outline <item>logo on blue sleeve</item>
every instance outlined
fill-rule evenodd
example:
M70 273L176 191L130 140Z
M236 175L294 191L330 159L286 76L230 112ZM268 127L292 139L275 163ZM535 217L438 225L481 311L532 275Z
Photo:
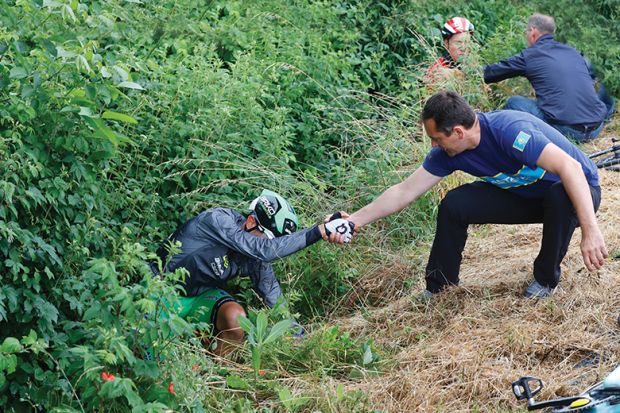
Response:
M515 140L513 144L513 148L514 148L522 152L523 152L525 147L527 143L530 139L531 137L532 136L522 131L520 131Z

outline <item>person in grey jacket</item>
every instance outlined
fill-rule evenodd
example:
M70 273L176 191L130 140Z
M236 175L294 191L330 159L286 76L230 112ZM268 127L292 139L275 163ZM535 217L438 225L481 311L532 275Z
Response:
M245 216L230 208L216 207L205 211L181 225L157 251L165 272L171 272L183 267L188 273L184 282L185 296L180 297L179 315L189 320L205 322L213 326L212 335L217 338L215 354L223 354L229 351L233 345L242 341L244 336L238 322L238 317L246 314L243 308L224 288L230 279L242 275L250 278L256 291L268 307L274 307L283 294L271 264L275 260L285 257L313 244L322 238L330 241L349 242L353 235L353 227L345 220L337 217L329 222L297 231L298 219L293 208L282 196L265 189L250 205L249 214ZM181 244L181 252L169 256L170 245L178 240Z

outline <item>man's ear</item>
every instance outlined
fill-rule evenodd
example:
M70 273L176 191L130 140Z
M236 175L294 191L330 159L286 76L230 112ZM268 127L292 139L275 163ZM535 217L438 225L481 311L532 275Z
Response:
M460 125L458 125L453 127L453 132L457 134L457 138L462 139L464 136L464 127Z
M449 48L449 38L443 40L445 49L448 50Z
M245 224L244 229L253 228L255 227L257 223L255 217L251 214L247 216Z

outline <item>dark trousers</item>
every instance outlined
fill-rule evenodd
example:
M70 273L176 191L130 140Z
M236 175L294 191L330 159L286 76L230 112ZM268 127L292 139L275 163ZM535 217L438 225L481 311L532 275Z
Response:
M561 262L565 255L573 233L578 223L574 208L561 182L552 185L543 198L526 198L484 182L477 182L460 186L450 191L441 202L438 215L436 233L426 270L426 279L427 289L433 293L438 292L447 285L456 285L459 281L459 272L469 224L514 224L543 223L543 235L540 251L534 263L534 278L543 286L555 287L559 283ZM601 187L590 187L594 208L598 210L601 198Z

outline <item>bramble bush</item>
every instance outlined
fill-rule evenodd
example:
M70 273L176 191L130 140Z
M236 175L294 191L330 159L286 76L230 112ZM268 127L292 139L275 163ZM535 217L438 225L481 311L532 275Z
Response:
M0 167L4 172L0 180L0 404L3 411L160 411L164 409L254 409L253 392L266 391L275 405L293 409L337 407L353 410L363 405L363 396L338 390L323 402L295 397L288 387L259 378L256 388L231 399L227 393L199 394L188 389L190 383L169 386L181 374L170 366L189 357L184 343L201 344L191 335L195 327L174 315L159 317L161 307L175 302L181 273L154 279L144 263L159 242L179 224L200 210L216 205L240 208L264 186L289 196L306 224L320 220L322 215L339 209L354 210L370 201L385 188L408 175L423 158L427 146L416 123L421 104L428 94L419 81L434 53L441 53L438 29L447 17L466 14L475 23L481 63L506 57L524 46L521 32L534 6L557 15L560 36L588 54L612 90L618 92L617 66L618 6L609 0L585 1L587 15L565 1L529 3L474 0L448 3L304 0L248 2L238 1L7 0L0 8ZM381 264L384 249L397 254L400 249L430 238L438 195L429 193L414 207L376 225L357 248L340 249L321 244L277 264L289 300L304 317L327 314L371 264ZM285 338L269 344L262 361L270 370L351 378L354 371L376 371L378 352L370 343L327 328L299 346ZM455 86L485 110L501 99L482 93L472 65L472 80ZM247 371L240 369L228 383L230 388L246 381ZM152 349L155 360L143 360L146 349ZM210 365L208 375L216 376L221 367ZM246 296L247 304L257 304L253 296ZM247 351L238 357L248 363Z

